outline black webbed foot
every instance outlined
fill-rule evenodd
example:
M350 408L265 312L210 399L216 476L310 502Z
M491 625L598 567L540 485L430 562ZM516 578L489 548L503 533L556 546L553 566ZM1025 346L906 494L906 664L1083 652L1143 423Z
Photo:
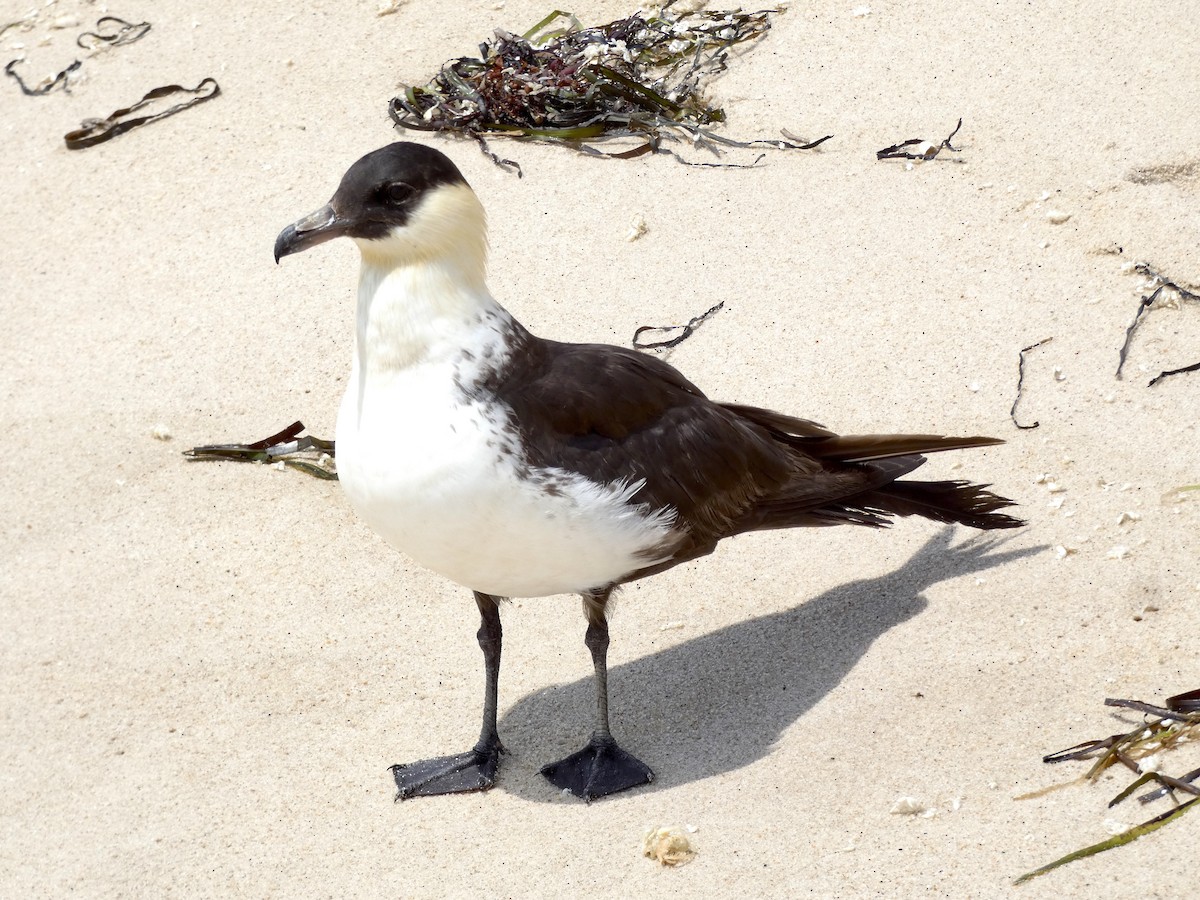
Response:
M391 769L398 789L396 800L403 800L414 797L489 790L494 784L500 756L504 751L499 742L493 747L476 748L465 753L404 764L393 765Z
M540 772L554 785L588 801L652 782L654 778L652 770L638 759L622 749L611 737L599 738L594 736L584 748L559 761L548 764Z

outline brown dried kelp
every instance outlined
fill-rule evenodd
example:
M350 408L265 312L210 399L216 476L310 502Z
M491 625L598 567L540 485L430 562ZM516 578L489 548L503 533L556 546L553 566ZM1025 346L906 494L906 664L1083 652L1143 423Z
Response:
M64 139L68 149L79 150L104 142L132 129L168 117L195 105L212 99L220 94L220 87L212 77L203 79L195 88L186 88L180 85L170 85L152 89L140 100L128 107L117 110L104 119L86 119L79 128L65 135ZM159 112L130 118L126 118L157 100L177 94L190 94L191 98Z
M1133 336L1143 316L1162 295L1165 290L1174 291L1181 300L1200 302L1200 294L1188 290L1150 268L1147 263L1139 263L1134 266L1134 271L1146 276L1155 288L1151 294L1142 297L1134 317L1127 330L1119 355L1119 362L1116 372L1117 379L1122 379L1122 372ZM1163 372L1150 381L1148 386L1152 386L1164 378L1178 374L1200 370L1200 362L1189 366Z
M182 452L190 460L224 460L263 463L280 463L325 480L337 480L335 461L335 442L320 439L310 435L300 435L306 429L302 422L296 421L281 431L267 438L247 444L224 444L199 446Z
M703 95L706 79L726 69L732 47L761 39L770 28L770 16L780 10L677 13L668 2L659 12L640 12L598 27L584 28L572 14L556 10L520 37L497 29L494 39L480 46L480 56L452 60L424 87L405 86L402 94L390 100L389 113L397 127L425 131L447 131L471 135L495 164L521 172L518 164L490 151L485 134L558 141L584 153L629 159L650 152L663 152L662 141L688 139L693 145L720 155L721 146L741 148L767 146L782 149L811 149L829 138L811 142L794 139L737 141L714 133L710 127L725 122L725 114ZM642 142L630 149L605 153L584 142L633 136ZM668 149L681 162L690 162Z
M1160 381L1167 377L1174 375L1200 371L1200 362L1171 370L1164 371L1150 380L1147 386L1152 387Z
M955 128L948 137L939 144L935 145L921 138L910 139L877 151L877 160L893 159L932 160L944 149L957 153L959 150L951 145L951 141L961 128L963 119L960 118ZM909 147L916 147L916 152L905 150Z
M725 306L723 300L703 313L692 318L685 325L657 326L641 326L635 330L631 344L633 348L642 350L674 348L692 335L697 328ZM644 342L639 340L641 335L647 332L660 332L664 335L673 331L680 332L673 337L658 341Z
M1049 337L1023 348L1019 353L1018 379L1015 399L1010 410L1010 417L1017 428L1024 430L1036 429L1040 426L1040 422L1036 421L1028 425L1023 425L1018 422L1016 416L1016 410L1022 396L1025 370L1025 354L1034 349L1050 342L1053 338Z
M132 23L114 16L105 16L98 18L95 32L84 32L77 37L76 44L82 49L92 51L126 45L136 42L146 35L151 28L150 22Z
M82 64L82 60L76 60L54 76L33 87L29 87L15 68L22 60L14 59L5 66L5 73L16 80L23 94L27 96L43 96L49 94L56 87L61 85L64 91L69 93L69 78Z
M1043 762L1056 763L1070 760L1093 759L1097 760L1082 779L1095 783L1104 771L1119 763L1140 776L1110 801L1110 807L1122 802L1148 783L1157 782L1160 787L1139 797L1139 802L1146 804L1169 794L1176 806L1107 840L1073 852L1021 876L1016 883L1022 883L1068 863L1126 844L1165 825L1198 805L1200 790L1193 782L1200 779L1200 768L1179 777L1173 777L1154 770L1144 771L1138 761L1171 749L1182 743L1200 738L1200 689L1170 697L1163 707L1134 700L1106 699L1104 705L1132 709L1154 717L1128 732L1082 743L1044 757ZM1193 796L1181 804L1175 792Z

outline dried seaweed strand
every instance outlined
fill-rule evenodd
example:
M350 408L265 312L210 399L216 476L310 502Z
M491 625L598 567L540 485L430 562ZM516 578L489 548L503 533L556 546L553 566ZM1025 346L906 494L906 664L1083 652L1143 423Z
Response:
M688 142L719 157L722 147L767 146L780 149L813 149L828 138L808 142L785 133L785 139L738 141L714 134L708 127L725 121L724 111L711 105L702 92L705 80L727 69L729 53L737 44L759 41L770 28L769 17L780 10L676 13L669 3L657 13L639 12L600 26L585 29L573 15L556 9L521 37L498 29L493 39L480 45L480 56L450 60L424 87L407 86L389 102L389 114L397 128L469 134L494 163L522 174L519 165L492 152L484 135L555 141L586 154L627 159L654 152L667 152L686 163L677 153L663 149L663 140ZM641 141L635 148L608 153L586 143L629 136ZM709 166L746 167L719 163L700 163Z
M1200 362L1187 366L1171 370L1164 371L1150 380L1147 386L1152 387L1163 379L1170 376L1192 372L1200 371Z
M1200 798L1196 798L1157 816L1120 834L1101 842L1070 853L1050 863L1022 875L1013 883L1021 884L1071 862L1092 856L1104 851L1127 844L1160 828L1178 818L1191 809L1195 808Z
M1050 342L1053 338L1049 337L1023 348L1019 353L1018 380L1015 400L1010 409L1010 418L1018 429L1026 430L1037 429L1040 425L1040 420L1028 425L1023 425L1018 422L1016 416L1016 409L1022 397L1025 368L1025 354L1034 349Z
M690 319L685 325L665 326L642 326L635 330L632 340L632 348L641 350L674 348L691 336L698 327L725 306L723 300L703 313ZM654 342L639 342L639 336L645 332L650 331L668 332L681 328L680 334L670 339Z
M88 119L83 121L79 129L67 133L64 138L68 150L78 150L97 145L135 128L166 118L193 106L217 97L221 91L215 79L209 77L204 79L194 88L187 88L176 84L159 87L147 92L142 99L128 107L117 110L104 119ZM133 118L124 118L157 100L179 93L190 94L191 98L159 112Z
M1161 827L1195 806L1200 799L1200 789L1190 783L1200 778L1200 768L1177 778L1160 772L1142 772L1136 760L1172 748L1181 742L1200 736L1200 689L1169 697L1164 706L1145 703L1141 701L1108 698L1104 705L1135 710L1158 718L1139 725L1129 732L1098 740L1088 741L1043 757L1044 762L1055 763L1099 756L1083 780L1095 782L1109 766L1121 763L1140 776L1110 801L1110 808L1126 800L1147 783L1158 782L1160 787L1139 797L1139 802L1144 804L1169 794L1174 801L1176 791L1197 796L1114 837L1073 852L1023 875L1015 881L1019 884L1066 864L1128 843Z
M136 42L146 35L152 29L149 22L131 23L115 16L107 15L98 19L96 25L98 31L81 33L76 39L77 46L85 50L95 50L127 45ZM104 28L105 23L114 23L119 27L111 34L99 32Z
M301 436L305 428L302 422L296 421L276 434L258 441L242 444L223 444L199 446L182 452L191 461L214 460L265 463L280 463L324 480L336 480L335 442L321 439L311 435Z
M1116 378L1122 380L1122 372L1133 336L1143 316L1166 289L1174 290L1182 299L1200 302L1200 294L1188 290L1150 268L1148 263L1139 263L1134 266L1135 271L1151 279L1152 284L1157 282L1157 287L1150 295L1142 297L1134 317L1127 329L1124 341L1120 350ZM1183 368L1162 372L1148 383L1148 387L1171 375L1200 370L1200 362Z
M936 146L922 138L910 139L877 151L877 160L893 159L932 160L944 149L957 153L961 151L952 146L951 142L961 128L963 121L961 116L956 126L949 136ZM929 144L924 150L918 153L912 153L903 148L923 144Z
M44 96L48 94L57 86L61 85L64 91L69 93L68 77L81 66L82 60L76 60L48 81L31 89L15 70L15 66L22 60L14 59L5 66L5 73L16 80L23 94L27 96Z
M1177 778L1172 778L1168 776L1163 776L1164 786L1138 797L1138 801L1144 805L1172 792L1172 787L1190 793L1200 794L1200 790L1190 784L1200 778L1200 768L1197 768Z

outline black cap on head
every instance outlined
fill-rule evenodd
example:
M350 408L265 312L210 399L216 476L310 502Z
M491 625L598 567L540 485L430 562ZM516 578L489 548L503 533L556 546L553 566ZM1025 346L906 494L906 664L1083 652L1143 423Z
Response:
M339 236L369 239L382 239L394 228L406 225L411 215L428 192L442 185L467 183L460 171L446 155L435 149L411 142L395 142L363 156L348 169L329 204L289 226L280 233L275 246L275 260Z

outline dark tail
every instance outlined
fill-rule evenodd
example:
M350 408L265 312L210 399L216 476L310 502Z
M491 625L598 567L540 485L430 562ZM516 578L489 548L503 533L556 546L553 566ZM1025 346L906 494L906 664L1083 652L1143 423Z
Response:
M1002 529L1019 527L1027 524L1022 520L996 511L1016 504L1010 500L986 490L989 485L972 484L966 481L896 481L884 487L851 498L847 505L887 516L904 516L917 515L940 522L960 524L980 529Z
M766 429L776 440L825 465L820 477L813 473L757 506L734 531L846 524L887 527L891 517L917 515L940 522L960 524L981 529L1016 528L1025 524L1023 520L996 511L1016 504L987 490L988 486L964 481L897 481L924 462L922 454L1003 444L999 439L976 436L958 438L924 434L892 435L838 435L813 422L754 407L726 404L726 408Z

